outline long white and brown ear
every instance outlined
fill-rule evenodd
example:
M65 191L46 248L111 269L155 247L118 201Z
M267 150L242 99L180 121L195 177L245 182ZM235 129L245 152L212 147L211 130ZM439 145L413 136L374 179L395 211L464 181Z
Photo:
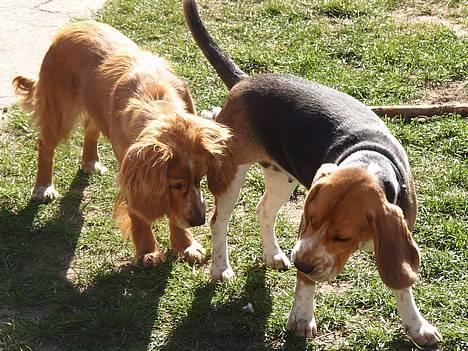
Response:
M368 214L368 221L371 229L374 233L374 248L377 267L381 278L384 283L391 288L396 289L402 289L412 286L418 279L417 273L420 265L420 259L419 250L408 228L402 211L398 206L385 202L382 207Z
M169 207L167 176L168 163L173 158L173 153L170 147L154 140L144 140L130 146L123 160L118 177L118 182L128 204L130 210L135 212L148 221L152 221L164 215Z

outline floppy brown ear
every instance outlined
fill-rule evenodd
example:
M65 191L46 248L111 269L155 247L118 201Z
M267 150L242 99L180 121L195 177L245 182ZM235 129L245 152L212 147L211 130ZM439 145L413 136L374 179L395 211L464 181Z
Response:
M231 137L231 133L228 128L216 122L207 120L201 120L200 125L197 129L197 133L199 142L202 148L208 153L210 157L212 162L219 164L226 150L229 141Z
M311 225L314 230L319 229L331 209L331 204L334 203L332 199L322 193L324 192L323 186L326 182L326 177L336 171L337 167L335 164L329 163L324 163L317 171L314 177L310 191L307 195L304 207L304 212L302 218L301 227Z
M391 288L396 289L403 289L411 286L418 280L417 273L420 263L420 258L418 246L413 239L405 221L402 210L397 206L387 202L378 210L372 213L368 214L369 225L374 233L374 244L376 263L382 281Z
M164 215L169 207L167 176L168 163L171 159L173 155L172 150L165 144L154 142L140 142L132 145L128 150L124 158L119 172L118 181L122 192L128 204L129 210L137 213L143 218L148 221L152 221Z

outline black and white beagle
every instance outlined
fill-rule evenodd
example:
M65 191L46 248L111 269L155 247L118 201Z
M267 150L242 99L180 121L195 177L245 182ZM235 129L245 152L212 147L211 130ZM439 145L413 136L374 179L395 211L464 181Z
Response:
M375 251L377 267L384 283L394 290L398 308L408 333L415 342L426 345L436 343L442 338L437 329L422 317L413 299L411 287L416 280L420 261L418 248L411 235L416 216L417 205L413 182L406 153L401 145L384 124L370 109L352 97L328 87L290 75L276 74L265 74L249 77L220 49L207 32L198 14L194 0L183 0L186 21L196 42L230 91L228 99L215 120L231 128L233 134L221 167L208 170L208 185L216 199L216 212L211 222L213 245L211 276L215 280L230 280L234 275L229 262L227 250L227 226L247 171L252 164L258 162L263 166L265 181L265 192L256 210L261 230L264 258L267 265L279 269L287 269L291 264L278 245L274 230L275 220L279 209L287 201L298 183L310 189L306 199L297 243L293 249L292 260L298 270L294 305L289 317L288 328L303 336L312 337L317 333L314 311L315 282L332 279L341 271L352 252L360 248L369 247Z

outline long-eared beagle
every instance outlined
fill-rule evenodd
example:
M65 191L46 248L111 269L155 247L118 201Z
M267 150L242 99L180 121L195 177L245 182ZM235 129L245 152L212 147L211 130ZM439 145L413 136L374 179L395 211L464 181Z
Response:
M279 269L287 269L291 263L278 246L274 231L275 220L278 210L289 198L298 182L310 189L306 199L297 243L293 249L292 260L298 271L294 304L288 320L288 328L303 336L312 337L317 333L314 311L315 282L332 279L340 272L351 253L360 247L370 246L375 250L377 267L384 283L394 290L398 308L410 337L419 344L433 344L441 340L440 332L420 315L410 289L416 280L420 259L418 248L411 235L417 208L415 192L407 157L404 149L379 118L367 107L352 97L330 88L291 75L277 74L265 74L249 77L223 52L206 31L193 0L183 0L185 18L196 42L230 91L226 103L215 120L231 128L232 135L221 167L208 171L208 185L215 197L216 211L211 222L213 245L211 276L215 280L230 280L234 274L229 263L226 240L228 223L247 171L253 163L258 162L264 167L265 192L257 208L257 214L261 230L264 258L267 265Z
M105 171L98 158L97 142L101 133L109 139L120 167L118 179L121 193L116 202L115 215L122 232L131 232L136 251L135 259L146 267L153 266L165 258L152 232L151 223L162 216L168 215L172 250L175 254L191 261L202 262L204 249L192 236L188 227L205 223L205 208L200 190L200 180L206 173L209 166L217 162L230 135L227 129L215 122L204 120L195 116L195 108L189 91L184 82L174 74L164 60L139 48L134 42L110 26L92 21L69 24L57 34L43 60L38 81L19 76L12 81L26 111L31 111L39 130L38 155L38 168L33 198L43 202L49 202L58 196L52 181L52 174L54 151L58 144L67 138L76 120L81 116L85 136L84 141L81 167L84 172Z

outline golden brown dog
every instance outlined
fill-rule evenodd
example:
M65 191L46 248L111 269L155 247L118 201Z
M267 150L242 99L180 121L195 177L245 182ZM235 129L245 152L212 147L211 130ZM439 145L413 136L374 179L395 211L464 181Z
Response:
M230 136L229 131L216 123L195 117L195 109L189 91L182 80L171 71L165 61L141 49L132 41L110 26L92 21L71 24L58 33L45 56L37 82L20 76L13 81L16 91L22 98L22 105L25 110L32 112L39 129L37 178L32 197L42 202L50 201L59 196L52 183L53 156L56 146L68 136L77 118L81 116L84 133L84 140L81 169L86 172L106 170L100 163L97 150L97 142L101 133L109 139L120 167L118 178L121 194L116 203L116 216L122 231L130 229L136 250L136 259L146 267L163 260L164 256L152 233L151 223L166 214L169 219L171 245L174 253L188 260L200 262L205 250L193 239L188 227L204 224L205 210L200 189L200 181L210 166L217 163Z

